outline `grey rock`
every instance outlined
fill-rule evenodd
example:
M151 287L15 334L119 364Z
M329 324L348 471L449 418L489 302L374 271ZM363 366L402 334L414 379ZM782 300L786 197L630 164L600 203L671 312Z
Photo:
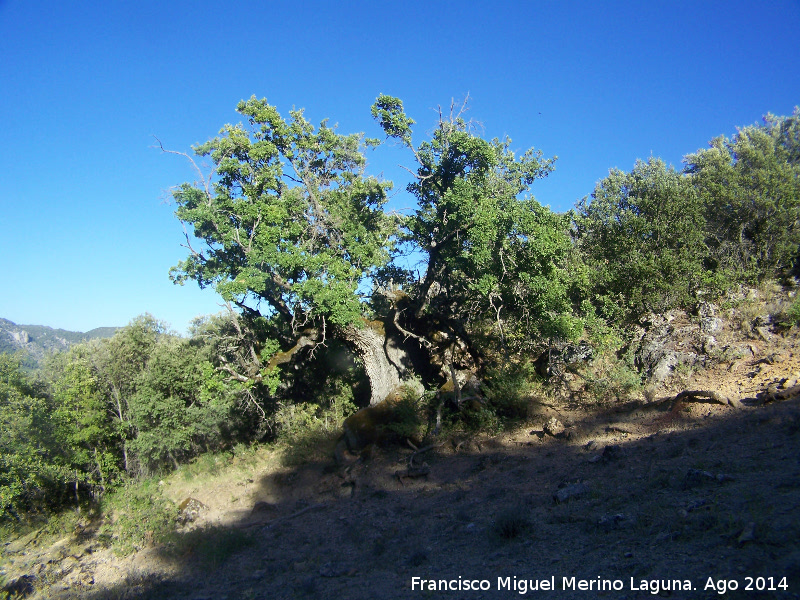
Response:
M756 333L757 333L759 338L766 342L771 342L774 338L774 336L769 330L766 326L760 326L755 328Z
M590 489L585 483L576 483L574 484L567 485L559 489L554 493L553 497L556 503L563 503L584 495L590 491Z
M739 544L743 544L749 541L755 540L755 522L748 522L745 526L737 541Z

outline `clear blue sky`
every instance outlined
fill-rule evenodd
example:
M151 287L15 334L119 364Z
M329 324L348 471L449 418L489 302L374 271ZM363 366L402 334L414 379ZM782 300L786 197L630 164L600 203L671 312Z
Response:
M184 257L181 228L168 201L170 187L195 177L186 161L153 148L155 134L171 149L185 151L215 135L224 123L240 121L234 109L239 100L256 94L287 113L292 106L303 107L313 123L328 117L344 131L379 135L368 109L379 92L403 98L408 114L417 120L417 142L436 121L435 107L470 94L470 117L483 123L487 137L510 135L519 151L532 146L559 157L554 174L533 188L536 199L558 211L568 210L614 167L630 170L636 159L655 155L679 167L683 155L705 146L711 138L759 121L766 112L788 115L800 101L800 1L589 2L440 2L434 1L366 2L52 1L0 0L0 318L83 331L100 326L121 325L147 311L183 332L193 316L219 311L217 295L193 285L175 286L168 280L168 269ZM383 148L369 154L370 172L403 182L399 153ZM396 207L411 206L402 193L392 199Z

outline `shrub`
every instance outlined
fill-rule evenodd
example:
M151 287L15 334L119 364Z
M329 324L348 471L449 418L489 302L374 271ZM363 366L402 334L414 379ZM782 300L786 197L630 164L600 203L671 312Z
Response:
M493 523L490 531L493 536L501 540L513 540L532 531L533 525L530 519L530 509L522 503L503 510L498 514Z
M591 197L582 199L573 215L575 239L589 268L589 289L592 295L590 299L601 315L611 320L634 317L646 312L660 312L673 307L685 305L700 284L705 256L703 205L689 177L679 173L659 159L652 158L647 161L638 161L629 174L613 168L607 177L598 183Z
M171 540L177 524L178 508L174 503L163 497L156 481L151 479L138 482L131 482L106 497L102 503L103 513L112 515L112 522L105 524L101 529L101 537L110 538L115 551L121 555L126 555L151 545L164 543Z

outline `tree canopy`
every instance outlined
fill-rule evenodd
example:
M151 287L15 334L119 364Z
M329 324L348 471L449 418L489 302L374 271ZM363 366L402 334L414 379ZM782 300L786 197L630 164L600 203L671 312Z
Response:
M454 327L453 333L463 334L467 321L489 318L500 325L505 318L524 318L532 333L574 335L573 326L566 317L570 310L563 283L565 262L570 249L567 221L525 194L534 182L552 172L556 158L544 159L542 152L532 148L517 156L511 148L511 138L484 140L476 132L477 126L463 118L466 105L451 107L449 116L441 116L432 137L413 148L411 125L415 122L404 114L402 101L382 94L373 106L372 113L389 138L395 138L412 152L416 162L415 178L407 187L418 206L403 225L407 238L424 257L425 276L413 285L416 319L432 314L443 324Z
M743 127L731 139L721 136L711 141L708 148L685 156L686 167L704 203L707 241L715 260L728 277L758 280L791 270L798 262L797 248L800 243L800 108L796 108L791 117L766 116L763 124Z
M176 215L203 244L196 249L187 235L188 258L171 271L178 284L192 278L202 286L212 285L224 299L242 308L259 309L278 314L294 329L324 322L340 327L359 322L362 311L357 291L360 284L388 262L395 220L382 211L388 185L364 174L363 136L340 134L324 121L315 129L297 109L286 120L265 99L240 102L236 110L247 119L247 124L226 125L215 139L195 148L196 155L210 157L214 165L213 179L197 185L185 184L175 191Z

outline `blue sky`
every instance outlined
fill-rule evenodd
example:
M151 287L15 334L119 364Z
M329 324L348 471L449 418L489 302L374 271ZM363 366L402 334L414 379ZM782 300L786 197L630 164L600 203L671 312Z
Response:
M185 151L215 135L223 124L239 122L236 103L253 95L265 97L283 113L300 106L314 123L328 117L344 131L380 135L368 112L380 92L400 97L417 124L416 142L436 123L436 107L470 94L470 117L482 123L487 137L509 135L519 151L533 146L558 159L555 173L532 188L536 199L558 211L568 210L614 167L630 171L636 159L655 155L679 167L682 156L706 145L711 138L759 121L768 112L786 116L800 100L800 1L622 2L368 2L50 1L0 0L0 316L22 324L32 323L83 331L100 326L122 325L146 311L183 332L194 316L219 311L219 298L195 285L175 286L168 280L168 269L184 257L181 228L169 202L169 187L195 178L186 160L154 149L154 134L170 149ZM407 179L397 164L412 162L393 148L382 148L369 154L369 171L403 183ZM397 208L412 206L401 186L392 203Z

